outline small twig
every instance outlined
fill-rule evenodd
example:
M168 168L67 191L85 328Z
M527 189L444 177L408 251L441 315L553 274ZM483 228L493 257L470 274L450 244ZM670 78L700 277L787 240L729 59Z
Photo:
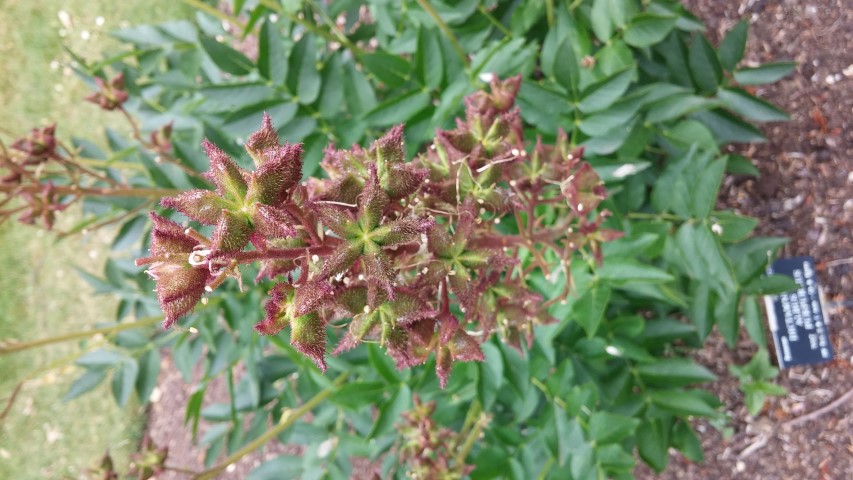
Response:
M815 411L785 422L781 424L781 427L786 428L790 428L795 426L817 418L840 407L853 398L853 388L847 391L847 392L837 399L829 404Z
M766 446L770 438L775 432L775 431L770 434L761 434L756 441L752 443L739 454L738 455L739 459L745 458L755 452Z
M768 433L764 433L758 436L758 438L738 454L738 458L742 459L754 453L767 445L770 439L774 437L780 429L789 429L806 422L813 420L834 410L840 407L853 398L853 387L836 400L821 408L812 412L805 414L777 425Z
M0 422L6 417L10 410L16 398L23 386L24 382L23 380L16 385L7 401L6 400L6 405L3 410L0 414Z

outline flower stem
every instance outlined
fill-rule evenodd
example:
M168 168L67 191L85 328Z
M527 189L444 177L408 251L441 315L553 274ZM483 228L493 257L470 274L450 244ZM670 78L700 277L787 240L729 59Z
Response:
M490 420L489 415L485 413L480 413L478 418L465 440L456 457L455 462L457 466L465 464L465 461L475 443L482 433L484 429L488 424Z
M92 337L99 334L111 334L116 332L149 326L162 321L163 317L159 316L153 316L141 319L134 322L124 323L103 327L82 331L73 332L52 337L48 337L30 341L13 343L6 341L0 344L0 356L53 344L77 340Z
M458 57L462 60L463 64L467 67L470 63L468 58L458 39L452 31L429 2L429 0L417 0L417 2L433 19L438 27L450 42Z
M137 187L118 187L114 188L106 187L84 187L64 185L55 185L51 187L53 192L60 195L102 196L109 197L136 197L159 198L176 195L182 192L182 190L176 189L159 188ZM39 193L44 189L45 185L40 183L25 185L14 185L10 184L0 185L0 192L7 193L18 193L22 192L35 193Z
M322 390L298 408L283 411L282 416L278 424L268 430L262 435L235 452L220 463L202 472L195 477L195 480L209 480L214 478L221 472L244 456L259 448L276 437L282 432L289 428L300 418L312 410L324 400L337 390L337 388L348 378L348 372L343 372L335 379L331 385Z

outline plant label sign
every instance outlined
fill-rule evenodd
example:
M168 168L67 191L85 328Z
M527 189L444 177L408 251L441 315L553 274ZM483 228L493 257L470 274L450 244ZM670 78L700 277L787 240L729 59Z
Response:
M813 364L824 362L833 359L832 347L829 341L828 329L813 258L805 256L777 260L768 269L767 274L778 274L790 276L800 286L796 291L764 297L770 327L774 341L780 369L796 365Z

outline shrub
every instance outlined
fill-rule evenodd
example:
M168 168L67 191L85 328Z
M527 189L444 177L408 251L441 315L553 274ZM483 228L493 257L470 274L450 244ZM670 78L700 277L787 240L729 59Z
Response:
M4 161L13 174L3 185L3 192L47 192L26 218L51 214L71 201L84 200L89 217L79 226L120 220L116 248L146 243L149 277L125 262L109 261L104 280L89 278L99 292L120 295L119 321L133 315L144 319L107 328L108 333L145 323L162 310L173 331L123 331L113 337L116 348L89 352L77 361L87 372L72 387L71 396L83 394L112 372L113 391L122 402L134 391L147 400L159 370L159 346L170 346L176 364L189 382L194 365L203 361L204 376L187 404L186 417L194 431L201 417L214 425L205 434L207 477L272 438L304 446L301 457L278 457L260 466L250 478L352 474L352 460L383 478L418 471L426 478L631 477L635 452L656 471L665 468L671 446L695 462L703 457L690 420L702 417L723 421L717 398L697 386L715 376L688 358L715 327L731 346L743 327L754 340L764 343L756 296L789 288L791 283L762 272L784 239L750 236L758 220L714 208L723 174L757 174L748 159L719 150L728 143L763 140L751 121L785 120L785 113L754 95L750 85L778 80L793 68L788 62L741 68L747 26L740 22L715 49L701 32L702 25L675 2L629 0L486 2L347 2L281 4L232 1L234 16L201 4L196 21L134 27L115 34L134 49L78 70L99 89L90 100L129 119L133 139L108 129L109 154L80 139L46 157L21 143ZM74 163L81 156L102 162L77 176L45 177L33 167L44 162ZM207 227L192 229L154 213L151 235L145 211L161 196L169 208ZM221 374L228 378L231 403L202 406L207 384ZM324 355L327 336L337 339L337 356ZM451 126L467 95L465 119ZM209 163L196 148L204 136ZM342 151L328 145L368 144ZM147 293L156 288L159 305Z

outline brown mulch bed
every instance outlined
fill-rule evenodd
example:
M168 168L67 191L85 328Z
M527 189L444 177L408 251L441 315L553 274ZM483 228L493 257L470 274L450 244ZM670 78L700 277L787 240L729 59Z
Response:
M734 177L726 179L720 205L760 219L759 234L791 237L783 256L812 255L818 263L820 280L828 301L829 327L837 360L824 365L783 370L778 380L790 394L769 400L765 409L756 418L749 418L736 382L728 372L728 365L746 363L755 351L748 340L731 350L715 335L697 355L698 360L719 375L720 380L710 387L721 397L732 420L733 434L728 439L706 424L698 424L705 450L706 463L694 464L673 452L668 470L657 478L647 467L637 467L638 478L693 479L853 479L853 400L792 429L778 428L784 422L827 405L853 387L853 263L831 262L853 258L853 99L853 8L848 0L684 0L688 8L703 19L713 42L742 18L749 18L751 25L746 61L757 63L785 59L798 61L797 72L776 84L759 89L758 94L790 112L791 122L765 125L768 143L734 148L755 161L762 174L758 180ZM148 430L156 443L170 446L169 464L199 470L203 452L193 445L182 420L189 390L168 358L158 386L163 393L151 410ZM241 478L280 445L245 458L222 478ZM225 388L212 386L210 397L227 398ZM188 476L169 471L159 479L180 479Z
M721 377L710 389L720 395L732 420L733 435L727 439L706 424L699 424L706 458L705 464L693 464L676 454L671 455L670 469L657 477L646 467L637 469L637 478L690 479L853 479L853 399L845 402L832 411L789 429L781 427L782 423L821 408L853 388L853 264L843 262L853 257L853 44L853 8L848 0L742 0L738 1L686 0L685 4L704 21L713 42L743 18L751 20L746 62L762 63L773 60L794 60L799 64L794 74L776 84L760 88L757 94L790 112L791 122L769 124L763 129L769 141L761 145L739 146L732 149L753 159L761 172L760 179L727 178L720 205L760 219L758 234L789 237L791 241L783 250L783 257L810 255L818 262L819 277L828 301L829 329L837 360L823 365L790 368L781 373L777 382L789 390L787 396L769 399L764 410L754 418L749 418L735 379L728 374L728 365L748 362L755 350L747 340L732 351L716 336L696 357Z

